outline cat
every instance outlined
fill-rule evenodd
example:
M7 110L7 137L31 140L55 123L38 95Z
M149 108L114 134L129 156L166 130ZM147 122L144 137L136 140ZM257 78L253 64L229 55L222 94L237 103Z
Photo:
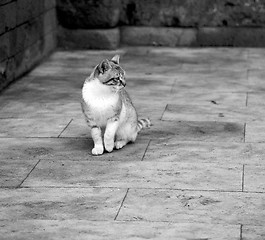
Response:
M120 55L116 55L110 60L106 59L96 66L90 76L85 81L83 85L81 105L86 122L91 129L91 135L94 143L94 147L92 150L92 155L101 155L104 151L104 147L107 152L112 152L114 148L120 149L130 142L134 142L136 139L139 132L142 128L150 127L151 123L149 119L138 119L138 115L129 95L124 88L126 85L125 76L125 72L119 64Z

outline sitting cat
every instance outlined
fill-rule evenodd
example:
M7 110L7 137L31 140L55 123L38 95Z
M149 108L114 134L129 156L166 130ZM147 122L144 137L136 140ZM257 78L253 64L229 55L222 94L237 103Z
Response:
M91 129L91 133L94 143L94 147L92 150L92 155L98 155L103 154L104 148L105 146L106 151L111 152L114 148L119 149L126 145L129 142L135 142L138 132L143 128L148 127L152 124L149 119L142 119L138 120L137 113L128 94L124 88L126 84L125 79L125 71L119 66L119 55L115 55L110 61L106 59L96 66L90 76L85 81L82 90L82 97L81 106L87 123ZM103 140L102 139L102 130L105 130Z

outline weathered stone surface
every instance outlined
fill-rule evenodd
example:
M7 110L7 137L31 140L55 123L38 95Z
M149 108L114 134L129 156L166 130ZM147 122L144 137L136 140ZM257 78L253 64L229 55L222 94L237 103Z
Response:
M249 72L248 76L248 80L250 88L250 91L257 92L261 92L261 93L265 92L265 83L264 85L265 72L264 68L262 69L251 69Z
M0 7L0 17L1 21L0 22L0 35L5 32L8 31L16 26L16 13L17 15L16 6L16 2L11 2L11 3L4 5Z
M167 46L171 47L182 46L190 46L195 44L197 31L195 29L181 28L168 28L146 27L122 27L121 30L121 39L122 43L127 45L134 46L140 45L141 46Z
M219 0L215 1L209 0L198 1L194 0L187 1L177 0L160 0L152 2L145 0L123 0L122 5L123 9L121 13L121 21L123 24L134 25L163 26L183 27L212 26L216 27L217 26L264 26L265 22L264 12L265 12L265 1L243 0L237 0L229 1Z
M59 21L61 25L67 28L108 28L115 27L119 21L120 9L120 0L91 1L83 1L85 0L80 1L70 0L57 0L57 13Z
M246 107L237 107L235 110L234 106L228 107L230 106L221 106L214 104L209 104L193 105L189 104L179 105L168 104L166 109L163 115L162 120L187 121L212 121L238 122L245 123L259 121L265 121L265 113L261 110L253 109Z
M224 59L218 59L213 63L208 63L209 59L204 62L204 59L201 58L202 64L198 64L196 58L194 63L187 61L183 66L183 71L179 72L172 90L172 93L176 95L186 93L188 94L193 93L207 93L211 92L214 93L229 92L227 93L236 92L246 92L250 90L250 85L247 76L247 71L243 70L240 71L237 69L246 67L246 62L237 63L233 60L227 60L225 63ZM196 67L199 66L206 64L205 68L199 69ZM196 70L192 70L193 68L198 69Z
M0 170L0 187L18 187L27 176L36 164L38 160L33 161L25 159L22 161L18 160L14 160L10 161L6 159L2 159L4 160L0 160L1 167Z
M244 168L244 191L251 192L265 192L265 175L264 177L265 165L261 166L246 165Z
M65 220L61 221L57 220L20 220L11 222L7 221L2 221L1 224L0 233L3 240L28 240L34 236L34 238L43 240L48 239L60 240L65 239L76 239L77 235L79 239L85 239L102 240L106 239L111 240L119 240L148 239L160 240L193 239L202 239L235 240L239 239L240 231L240 226L238 225L231 226L214 224L200 224L182 223L144 222L130 221L132 222L120 221L99 221L77 220ZM251 240L263 240L263 238L251 238Z
M256 142L255 144L247 143L249 144L220 142L216 143L212 142L205 142L191 141L193 142L176 141L174 138L169 140L151 140L143 160L150 161L159 161L166 162L168 161L181 163L182 162L188 162L196 164L201 163L239 164L256 164L258 165L265 164L264 160L265 156L265 144L261 143L257 144Z
M118 28L110 29L81 29L73 30L60 28L59 32L59 37L58 42L59 46L63 48L78 49L114 49L118 48L120 41L120 32Z
M265 236L265 233L264 226L253 226L243 225L242 228L242 239L253 240L263 240Z
M115 217L126 192L126 189L87 188L76 189L58 188L55 189L49 188L44 189L40 188L38 189L1 189L0 202L0 220L39 220L43 219L48 220L113 220Z
M35 160L44 159L48 160L53 159L68 160L79 161L83 160L88 161L141 161L148 146L149 140L144 139L138 140L133 144L129 144L124 148L118 151L114 151L111 153L106 153L101 156L94 156L90 153L93 147L93 143L92 139L80 138L82 139L72 138L11 138L0 138L0 160L19 160L23 162L25 160Z
M143 189L130 189L119 214L117 220L136 221L164 221L181 223L181 222L213 224L239 224L257 226L264 226L265 220L264 198L263 194L252 193L220 192L202 192L167 190Z
M242 169L242 165L237 165L205 164L162 162L147 161L143 162L124 162L121 157L120 161L106 162L108 161L69 161L47 160L41 161L31 174L21 186L26 187L90 187L94 186L99 187L134 188L160 188L179 189L202 190L241 191Z
M0 119L0 137L54 137L58 137L70 121L70 119L63 119L51 118L47 121L43 121L43 119Z
M265 124L262 122L255 122L253 123L248 123L246 124L245 137L245 141L248 142L252 142L257 143L259 142L264 143L265 141Z

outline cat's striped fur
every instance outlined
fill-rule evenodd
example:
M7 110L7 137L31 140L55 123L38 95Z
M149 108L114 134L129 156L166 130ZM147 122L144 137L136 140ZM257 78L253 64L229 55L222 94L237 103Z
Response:
M124 88L126 84L125 79L125 71L119 66L119 56L117 55L110 60L105 59L98 65L97 65L92 73L85 81L82 90L82 97L81 106L87 123L91 129L91 133L94 143L94 147L92 150L92 155L99 155L104 152L104 148L110 153L114 148L119 149L126 145L129 142L135 142L138 132L143 128L148 127L152 124L149 119L138 119L137 113L133 104L128 94Z

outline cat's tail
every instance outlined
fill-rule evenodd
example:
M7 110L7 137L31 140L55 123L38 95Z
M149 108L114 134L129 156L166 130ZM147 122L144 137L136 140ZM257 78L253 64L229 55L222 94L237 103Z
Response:
M137 127L137 131L139 132L144 128L149 128L151 125L151 121L147 118L143 119L138 119Z

